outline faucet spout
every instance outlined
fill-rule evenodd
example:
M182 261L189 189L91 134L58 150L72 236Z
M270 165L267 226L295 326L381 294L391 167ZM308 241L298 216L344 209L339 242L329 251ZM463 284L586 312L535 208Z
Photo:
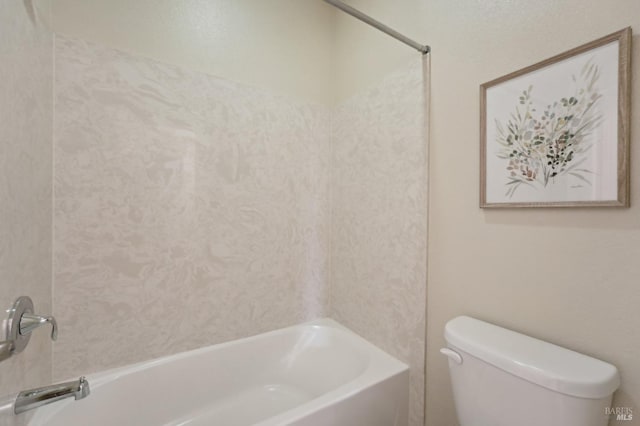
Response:
M32 389L20 392L16 398L14 406L14 413L18 414L67 398L74 397L76 401L87 397L90 393L90 389L89 384L85 377L80 377L78 380L57 384L40 388Z

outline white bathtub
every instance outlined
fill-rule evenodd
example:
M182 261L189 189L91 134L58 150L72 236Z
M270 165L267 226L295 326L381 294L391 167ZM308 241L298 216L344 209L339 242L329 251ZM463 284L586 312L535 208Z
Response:
M242 339L88 376L92 395L80 401L69 399L38 409L28 423L32 426L115 426L216 426L254 425L259 426L293 425L308 426L405 426L407 422L409 376L408 367L332 320L324 319Z

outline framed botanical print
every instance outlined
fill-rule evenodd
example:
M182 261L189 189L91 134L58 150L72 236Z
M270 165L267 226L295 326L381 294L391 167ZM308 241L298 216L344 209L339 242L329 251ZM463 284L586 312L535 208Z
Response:
M629 183L630 67L631 29L627 28L520 70L481 85L481 121L480 208L521 207L629 206Z

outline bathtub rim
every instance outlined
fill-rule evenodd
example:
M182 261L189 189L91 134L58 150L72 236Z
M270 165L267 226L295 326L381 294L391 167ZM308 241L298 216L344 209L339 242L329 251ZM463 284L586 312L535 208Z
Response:
M214 351L223 350L227 347L264 339L299 329L310 328L324 328L333 329L348 336L358 348L365 350L369 357L367 365L363 371L356 377L339 385L339 386L297 406L275 415L261 420L251 426L268 426L289 424L347 399L369 388L403 374L409 374L409 366L381 349L343 325L328 317L317 319L273 330L238 339L206 346L110 369L88 374L87 377L93 390L97 390L103 385L115 381L124 376L156 367L172 362ZM54 418L57 414L75 401L65 400L40 409L34 413L27 425Z

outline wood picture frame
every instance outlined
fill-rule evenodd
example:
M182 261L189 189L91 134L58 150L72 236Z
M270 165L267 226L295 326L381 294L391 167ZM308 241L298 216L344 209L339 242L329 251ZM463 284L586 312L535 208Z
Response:
M631 27L619 31L481 85L480 90L480 208L616 206L629 207L629 172L631 48Z

